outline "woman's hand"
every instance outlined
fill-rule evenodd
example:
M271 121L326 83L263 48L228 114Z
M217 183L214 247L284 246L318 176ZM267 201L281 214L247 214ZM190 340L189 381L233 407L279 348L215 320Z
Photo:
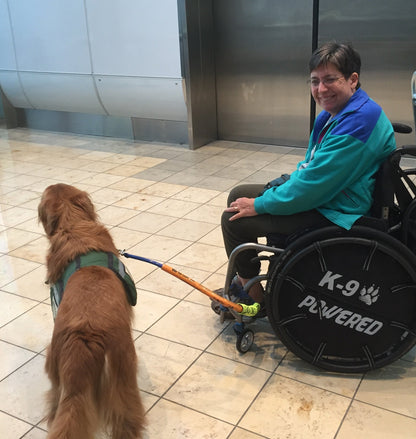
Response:
M258 215L254 208L254 198L247 198L239 198L231 203L229 207L224 210L227 212L234 212L235 214L228 220L232 221L244 217L249 217Z

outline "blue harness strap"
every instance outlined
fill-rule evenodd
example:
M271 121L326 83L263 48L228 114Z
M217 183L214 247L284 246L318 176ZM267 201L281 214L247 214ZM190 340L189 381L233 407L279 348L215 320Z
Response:
M67 267L59 280L55 284L51 285L50 290L51 305L54 318L55 318L59 306L62 300L66 285L70 277L77 271L82 268L90 266L99 266L111 269L118 277L122 282L130 305L135 306L137 302L137 291L133 280L127 268L118 258L117 256L110 252L102 252L92 251L86 254L76 257Z

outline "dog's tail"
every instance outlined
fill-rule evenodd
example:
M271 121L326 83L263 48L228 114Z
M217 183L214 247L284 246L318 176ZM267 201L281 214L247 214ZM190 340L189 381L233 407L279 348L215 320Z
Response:
M76 332L69 335L64 341L58 342L50 350L52 357L47 364L49 376L59 376L58 393L59 402L55 400L56 412L49 415L49 422L51 429L48 435L48 439L90 439L97 428L99 419L97 403L97 396L102 374L104 370L105 358L105 347L102 340L90 335L86 336ZM61 347L58 352L57 346Z
M122 332L114 339L109 342L105 368L106 372L103 374L102 393L100 397L102 405L105 423L112 428L112 433L111 437L115 439L137 439L142 438L143 430L146 424L145 415L145 411L141 400L137 382L137 358L133 341L131 337L129 328L126 326L124 333Z

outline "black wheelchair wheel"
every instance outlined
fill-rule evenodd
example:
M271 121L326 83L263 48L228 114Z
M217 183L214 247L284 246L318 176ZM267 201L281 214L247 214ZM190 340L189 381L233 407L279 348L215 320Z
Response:
M270 322L276 334L288 349L304 360L321 368L332 371L358 373L384 366L401 357L416 344L416 257L401 242L382 232L364 227L357 226L348 231L335 227L328 227L311 233L296 240L278 257L271 269L266 289L266 308Z
M245 328L242 333L237 333L236 347L239 352L243 354L249 351L254 341L254 332L250 329Z

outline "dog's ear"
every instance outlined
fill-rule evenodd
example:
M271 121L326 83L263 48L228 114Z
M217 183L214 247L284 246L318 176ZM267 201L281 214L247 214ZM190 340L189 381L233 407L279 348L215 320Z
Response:
M96 221L97 215L93 204L90 197L87 192L77 190L79 191L72 196L70 200L73 206L78 210L80 218L89 220Z
M43 227L47 236L51 236L55 233L58 226L59 220L59 215L57 209L52 207L53 202L44 194L38 207L38 221L42 223Z

